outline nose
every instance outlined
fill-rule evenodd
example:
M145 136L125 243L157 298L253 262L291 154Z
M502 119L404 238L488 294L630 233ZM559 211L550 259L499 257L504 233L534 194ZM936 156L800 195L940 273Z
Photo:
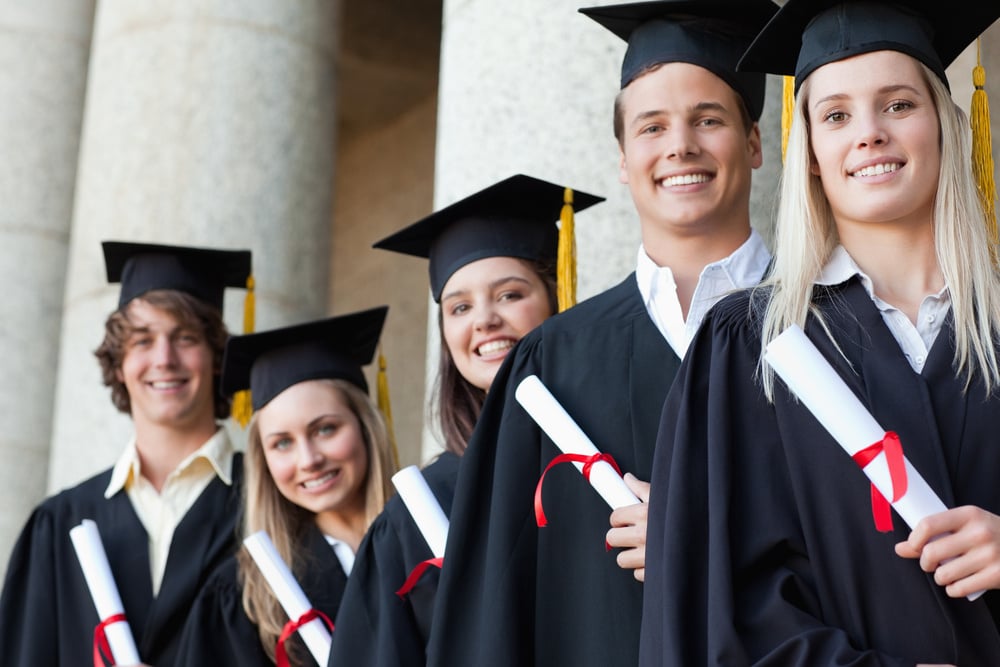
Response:
M859 132L857 142L858 148L865 148L885 145L888 141L888 136L884 126L877 114L866 114L859 118Z
M177 353L173 343L167 336L157 336L154 342L154 363L159 367L172 367L176 365L177 361Z
M500 315L490 302L478 308L474 324L476 331L489 331L498 328L502 322Z
M697 154L699 151L697 142L695 140L693 129L689 125L682 123L677 123L665 131L665 156L669 159L682 159L689 156Z
M318 468L321 464L323 460L322 454L317 447L313 444L311 440L307 439L299 443L298 450L298 464L301 470L310 470Z

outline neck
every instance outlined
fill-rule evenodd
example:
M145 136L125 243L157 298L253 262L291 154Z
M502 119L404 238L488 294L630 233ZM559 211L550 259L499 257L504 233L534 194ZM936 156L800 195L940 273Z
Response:
M643 248L648 256L657 266L670 268L677 287L679 299L683 314L686 319L692 298L702 271L706 265L724 259L733 253L749 238L751 231L748 221L741 225L731 225L725 228L714 229L709 233L693 233L689 234L667 233L661 230L649 230L644 226L642 233Z
M363 506L349 512L336 511L329 511L316 514L315 519L316 524L322 533L348 544L356 554L361 541L366 531L365 513Z
M185 429L150 423L136 423L136 446L140 461L141 473L153 486L159 492L167 478L185 458L198 449L215 434L218 428L213 419L208 423Z
M875 294L902 311L914 322L924 297L939 291L944 287L944 279L936 254L933 225L929 223L917 226L875 226L838 228L842 244L861 269L871 278Z

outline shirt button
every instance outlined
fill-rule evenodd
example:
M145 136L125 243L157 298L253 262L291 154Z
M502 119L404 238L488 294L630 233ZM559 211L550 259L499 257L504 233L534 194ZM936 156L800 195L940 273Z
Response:
M916 359L917 364L923 364L924 362L924 357L922 356L918 356Z
M936 319L934 315L928 315L926 319L927 322L929 323L933 323L935 320Z

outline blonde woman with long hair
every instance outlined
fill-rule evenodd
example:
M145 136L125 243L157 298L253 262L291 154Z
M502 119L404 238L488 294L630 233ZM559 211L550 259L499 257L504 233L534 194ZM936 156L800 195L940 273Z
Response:
M1000 322L1000 280L971 169L968 123L950 96L944 69L968 43L1000 16L1000 5L973 3L789 0L746 53L740 67L796 76L797 92L777 216L775 263L765 286L727 299L706 320L663 411L651 501L641 665L1000 665L1000 483L1000 368L996 357ZM883 427L897 433L906 457L950 509L926 518L911 531L901 520L872 515L881 503L858 466L778 380L763 358L766 345L789 326L798 324Z
M391 494L390 478L394 470L385 423L368 393L362 366L371 362L387 309L381 308L231 339L227 346L222 383L227 393L250 388L255 411L249 428L245 467L244 536L265 529L314 606L329 619L334 619L362 537ZM243 550L213 575L196 602L184 630L179 664L246 665L274 665L277 643L289 620L247 551ZM312 659L296 634L283 645L291 666L312 665Z

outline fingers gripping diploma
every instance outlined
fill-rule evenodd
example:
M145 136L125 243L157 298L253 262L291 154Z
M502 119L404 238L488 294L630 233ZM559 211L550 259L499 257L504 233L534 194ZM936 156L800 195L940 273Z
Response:
M946 589L947 594L953 598L964 597L983 590L1000 588L1000 517L975 506L963 506L932 515L919 522L906 541L898 543L895 548L897 555L906 558L919 559L921 569L934 575L935 581Z
M616 557L620 568L633 570L634 577L640 582L644 581L645 550L647 526L647 515L650 484L640 480L630 473L625 473L624 480L627 485L642 502L638 504L620 508L612 512L610 519L612 527L607 534L606 541L612 547L622 549Z

